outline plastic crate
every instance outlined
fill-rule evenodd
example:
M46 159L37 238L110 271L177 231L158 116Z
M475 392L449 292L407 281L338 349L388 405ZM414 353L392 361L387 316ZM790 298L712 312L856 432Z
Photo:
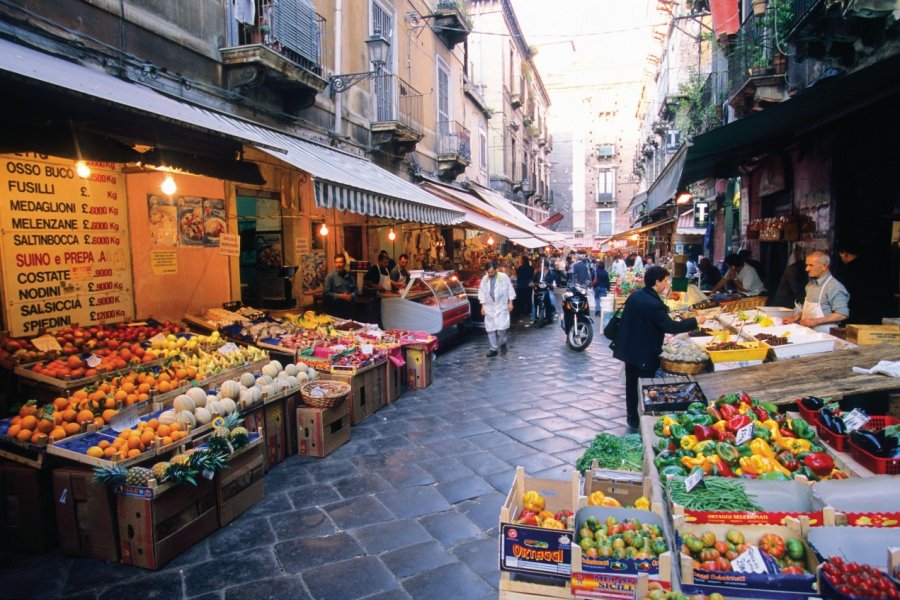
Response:
M816 422L816 429L821 440L840 452L845 452L850 450L850 441L848 435L840 434L833 432L820 422ZM862 428L871 431L877 431L891 425L900 423L900 421L890 416L872 416L868 422ZM874 458L878 458L871 455Z
M798 413L812 426L818 426L819 419L818 418L818 410L811 410L805 407L799 398L797 402Z
M854 444L852 440L848 440L849 448L852 457L863 466L876 474L900 475L900 458L884 458L875 456L862 448ZM870 421L865 424L864 429L872 431L877 431L889 426L900 424L900 419L889 416L877 416L871 417Z

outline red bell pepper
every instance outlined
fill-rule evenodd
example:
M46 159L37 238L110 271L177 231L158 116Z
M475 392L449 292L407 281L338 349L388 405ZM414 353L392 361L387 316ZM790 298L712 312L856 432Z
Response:
M765 421L769 419L769 414L766 410L759 406L752 406L751 409L753 413L759 421Z
M711 459L714 463L714 467L711 474L731 478L735 476L731 468L726 461L717 455L711 456Z
M797 437L795 433L786 427L781 427L779 431L782 437L792 438L796 438Z
M738 393L740 394L740 400L741 402L745 402L749 404L753 404L754 403L754 399L748 394L747 393L742 391L742 392Z
M746 415L741 415L739 414L729 419L726 424L726 429L731 432L735 433L744 427L752 423L752 421L750 417Z
M693 435L697 436L697 441L714 440L718 441L720 436L719 430L711 426L707 426L699 424L695 424L693 431Z
M737 408L729 404L723 404L718 408L719 412L722 419L727 421L733 417L738 414Z
M721 441L725 442L729 442L733 444L736 442L736 436L731 432L726 431L721 437Z
M707 408L707 413L714 418L715 422L722 420L721 412L711 403Z
M826 453L822 452L807 453L803 460L805 466L818 476L823 477L830 475L835 467L832 457Z

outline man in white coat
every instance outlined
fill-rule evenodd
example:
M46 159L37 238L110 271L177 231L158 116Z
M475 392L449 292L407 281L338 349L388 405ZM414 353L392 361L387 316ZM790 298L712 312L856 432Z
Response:
M487 357L495 357L498 353L507 354L507 336L510 325L510 313L513 309L513 302L516 297L515 291L508 276L504 273L498 272L493 262L486 262L485 267L485 274L479 285L478 296L490 347Z

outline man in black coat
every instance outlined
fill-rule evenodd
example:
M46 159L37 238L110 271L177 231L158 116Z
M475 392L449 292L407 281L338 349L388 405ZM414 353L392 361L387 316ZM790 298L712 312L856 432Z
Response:
M668 309L663 300L670 290L669 272L662 267L652 266L645 271L644 277L645 287L632 294L625 304L615 342L614 357L625 362L627 423L632 430L637 430L639 426L638 404L639 400L638 379L652 377L660 366L659 356L663 345L664 335L692 331L705 321L703 315L677 322L669 318Z

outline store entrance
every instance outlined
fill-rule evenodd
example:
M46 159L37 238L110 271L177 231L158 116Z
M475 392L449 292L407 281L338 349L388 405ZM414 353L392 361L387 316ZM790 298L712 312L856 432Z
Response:
M283 238L280 202L271 193L259 192L256 196L238 194L236 198L238 222L238 230L240 237L240 264L241 302L248 306L263 307L263 298L284 297L284 283L280 273L283 262Z

